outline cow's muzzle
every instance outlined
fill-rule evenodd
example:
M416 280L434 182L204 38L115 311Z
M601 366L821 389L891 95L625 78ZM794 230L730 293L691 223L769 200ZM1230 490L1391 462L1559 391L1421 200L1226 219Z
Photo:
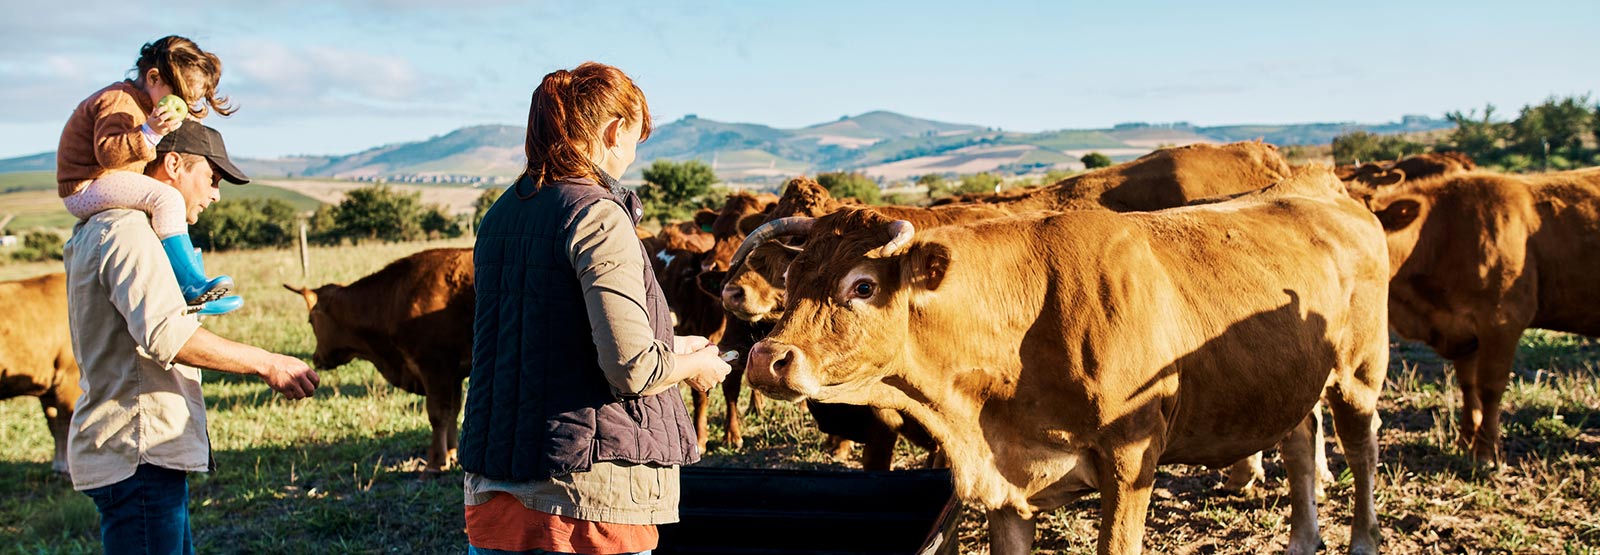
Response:
M763 339L751 348L746 363L746 376L752 387L773 398L792 401L813 395L817 392L818 386L808 367L806 358L801 351L793 346L770 339Z

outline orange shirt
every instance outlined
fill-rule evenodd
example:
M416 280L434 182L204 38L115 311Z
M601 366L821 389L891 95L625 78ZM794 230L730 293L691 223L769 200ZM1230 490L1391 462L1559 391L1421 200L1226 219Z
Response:
M597 522L550 514L527 508L512 495L501 492L485 503L465 506L466 528L470 545L478 548L511 551L541 550L568 553L601 554L635 553L655 549L659 541L658 528L653 525L634 525Z

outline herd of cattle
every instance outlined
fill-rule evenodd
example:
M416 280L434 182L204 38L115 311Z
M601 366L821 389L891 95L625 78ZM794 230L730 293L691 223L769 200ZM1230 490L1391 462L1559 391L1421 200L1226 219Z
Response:
M859 441L866 469L888 469L899 436L923 446L951 468L960 497L989 511L992 553L1027 553L1034 537L1033 516L1095 491L1101 495L1100 552L1137 552L1158 463L1234 466L1228 486L1245 487L1260 474L1259 451L1277 445L1285 461L1292 495L1290 553L1313 553L1320 545L1315 506L1327 473L1316 406L1326 404L1354 479L1351 552L1375 553L1380 539L1373 500L1378 398L1387 367L1389 329L1426 344L1453 362L1463 395L1459 441L1481 463L1500 462L1500 404L1520 335L1530 327L1600 336L1600 310L1591 309L1600 270L1600 168L1520 176L1485 172L1459 154L1437 153L1355 168L1291 167L1272 144L1244 142L1172 148L1042 187L963 197L934 207L864 206L833 198L809 178L792 179L781 196L733 194L720 210L641 236L672 308L678 334L702 335L741 354L725 384L725 446L741 446L738 399L744 381L769 398L801 401L839 452ZM433 433L426 468L440 471L454 461L463 380L468 376L474 299L471 249L436 249L413 254L349 285L286 288L304 297L317 343L313 363L324 370L365 358L394 386L424 396ZM64 471L64 433L79 386L68 337L64 279L59 274L0 284L0 397L39 396L57 444L55 470ZM707 395L694 394L699 445L707 445Z

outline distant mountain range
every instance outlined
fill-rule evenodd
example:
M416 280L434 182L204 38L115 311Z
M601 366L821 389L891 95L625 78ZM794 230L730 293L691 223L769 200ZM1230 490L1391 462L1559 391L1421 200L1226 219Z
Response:
M705 161L727 182L775 183L796 175L841 170L860 171L889 181L929 173L1023 172L1080 167L1079 157L1095 150L1120 160L1135 157L1161 146L1208 142L1229 142L1259 138L1277 145L1321 145L1346 132L1365 131L1382 134L1434 131L1453 127L1448 121L1421 116L1405 116L1399 122L1382 124L1326 123L1201 127L1183 123L1160 124L1128 123L1105 129L1047 131L1038 133L1009 132L996 128L925 120L885 111L875 111L797 129L780 129L757 124L720 122L691 115L656 127L651 137L639 148L638 162L624 179L637 179L642 168L654 159ZM519 126L487 125L468 127L421 141L386 145L351 154L236 160L249 175L264 177L320 177L408 182L505 182L523 168L525 130ZM0 160L0 172L54 170L54 152Z

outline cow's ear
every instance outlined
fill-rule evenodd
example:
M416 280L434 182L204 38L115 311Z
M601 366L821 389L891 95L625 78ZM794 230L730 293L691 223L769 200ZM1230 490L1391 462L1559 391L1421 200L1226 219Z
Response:
M937 243L925 242L913 245L902 261L905 279L908 286L929 291L937 290L946 276L951 263L951 251L947 246Z
M1420 214L1422 206L1418 199L1411 197L1402 197L1383 205L1374 207L1374 211L1383 227L1387 231L1397 231L1405 228L1412 224Z
M283 284L284 288L290 291L301 295L304 299L306 303L308 311L313 310L318 300L318 296L317 292L309 288L299 288L293 287L287 284Z
M743 216L737 223L737 229L740 234L747 236L767 221L768 217L767 213L761 213Z
M717 212L706 209L701 209L695 213L693 220L697 227L704 232L710 232L714 223L718 216Z

